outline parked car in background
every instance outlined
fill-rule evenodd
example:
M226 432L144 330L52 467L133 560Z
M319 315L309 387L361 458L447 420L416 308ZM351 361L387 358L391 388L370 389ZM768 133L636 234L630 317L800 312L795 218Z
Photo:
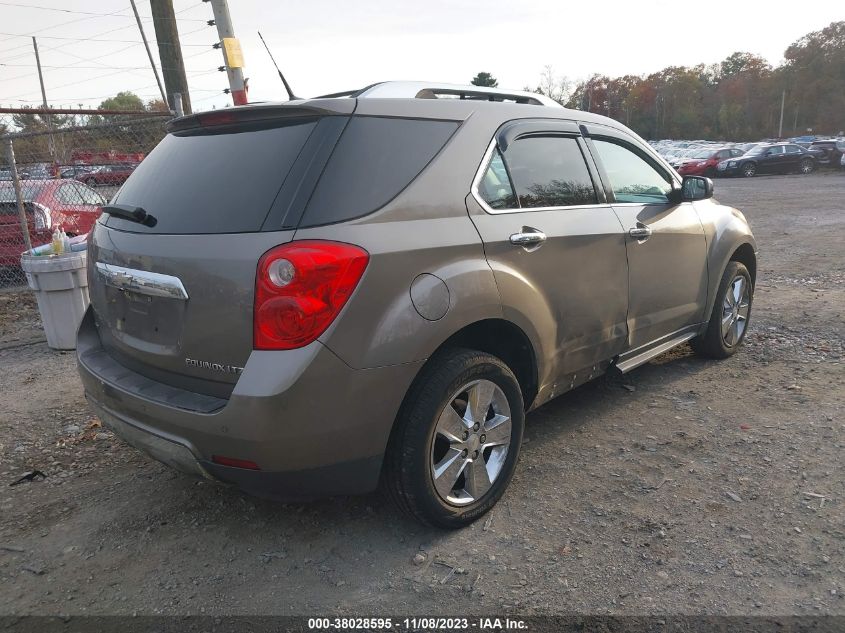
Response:
M63 179L74 178L88 174L97 169L98 168L86 165L70 165L68 166L64 166L60 168L59 176Z
M717 174L726 176L741 175L745 177L752 177L758 174L790 173L795 172L808 174L815 170L817 163L816 157L810 152L799 145L791 143L785 143L765 144L761 143L744 155L720 162L717 167Z
M34 246L46 243L51 239L54 226L61 225L69 236L84 234L89 231L100 214L105 201L100 194L79 182L57 179L28 181L22 189L23 200L31 241ZM26 249L21 231L15 192L12 182L0 182L0 266L18 265L21 253Z
M845 152L845 140L828 139L814 141L809 148L811 152L815 149L817 162L821 166L827 166L838 167Z
M121 164L103 165L98 167L90 172L81 174L74 178L92 187L103 185L122 185L137 167L138 163L119 163Z
M602 374L629 371L684 341L709 358L727 358L740 349L749 322L756 271L756 244L742 212L714 201L712 180L698 176L681 177L632 131L610 118L564 108L540 94L417 82L386 82L341 97L238 107L177 118L168 123L168 133L126 182L91 232L87 259L91 303L78 332L77 360L86 396L101 421L120 437L174 468L231 483L250 492L283 498L371 492L380 482L402 510L424 522L449 529L468 525L493 507L508 486L520 453L526 412ZM555 473L535 472L545 486L561 485ZM219 178L220 156L226 155L227 175Z
M739 149L723 147L718 149L701 149L694 153L692 157L684 161L677 169L680 175L696 175L712 177L717 173L718 162L743 155L743 151Z

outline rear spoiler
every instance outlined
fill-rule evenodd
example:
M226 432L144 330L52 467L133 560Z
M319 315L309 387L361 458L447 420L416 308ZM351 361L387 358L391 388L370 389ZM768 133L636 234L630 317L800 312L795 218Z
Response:
M214 110L183 116L169 121L166 126L166 131L170 133L212 127L265 122L281 119L298 118L310 118L326 116L348 116L354 112L356 104L355 99L315 99L296 103L274 104L261 104Z

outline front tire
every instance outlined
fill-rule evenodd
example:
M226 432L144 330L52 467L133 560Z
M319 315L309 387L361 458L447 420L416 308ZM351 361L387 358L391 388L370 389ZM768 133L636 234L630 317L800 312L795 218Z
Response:
M491 509L502 496L512 477L517 462L524 429L524 406L520 386L512 371L499 358L482 352L465 349L450 349L439 353L430 360L410 389L401 410L387 450L382 483L394 503L407 514L426 524L449 529L459 528L470 524Z
M731 261L726 268L721 279L712 313L705 332L692 340L691 345L694 351L702 356L717 359L724 359L732 356L743 342L748 326L753 298L753 286L750 273L741 262Z
M800 168L800 172L805 175L814 172L814 165L813 161L808 159L801 160Z
M742 173L744 177L751 177L755 176L756 172L756 165L753 163L747 163L742 166Z

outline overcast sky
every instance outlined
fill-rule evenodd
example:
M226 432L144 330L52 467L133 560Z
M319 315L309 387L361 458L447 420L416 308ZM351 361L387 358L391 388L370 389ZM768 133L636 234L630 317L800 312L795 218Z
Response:
M718 62L736 50L758 53L775 65L781 61L784 49L799 37L845 17L843 0L807 0L800 3L718 0L685 4L676 0L599 0L572 4L557 0L429 0L413 2L398 0L311 0L303 3L278 0L229 0L235 30L243 45L251 101L282 99L282 86L255 32L260 29L297 95L308 96L360 87L380 80L415 79L467 84L478 71L492 72L501 87L517 89L536 85L544 66L551 65L557 73L575 80L597 73L611 75L651 73L667 66ZM49 103L56 106L95 105L120 91L129 89L147 100L159 95L128 0L0 0L0 105L14 107L41 103L31 40L16 35L37 35ZM198 0L174 0L195 111L229 104L226 75L215 70L223 63L220 51L211 48L217 30L204 22L212 17L211 6ZM154 40L148 0L137 0L149 40Z

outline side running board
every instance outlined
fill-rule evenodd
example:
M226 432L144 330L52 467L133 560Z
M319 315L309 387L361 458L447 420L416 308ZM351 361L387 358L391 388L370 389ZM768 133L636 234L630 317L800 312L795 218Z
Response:
M612 368L622 373L626 373L639 366L647 362L653 358L693 338L697 335L697 331L686 331L667 340L654 347L651 347L639 353L616 362Z

